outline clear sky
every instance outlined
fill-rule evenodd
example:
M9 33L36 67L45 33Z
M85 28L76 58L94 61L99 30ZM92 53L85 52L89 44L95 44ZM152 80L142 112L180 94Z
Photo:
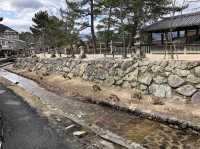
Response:
M7 25L18 31L29 31L29 28L32 24L32 18L36 12L37 12L40 10L48 10L50 14L57 15L59 12L59 8L64 8L65 6L65 0L0 0L0 16L4 17L4 19L3 24ZM189 12L192 10L195 11L200 11L200 1L196 3L191 5L190 6L186 11ZM194 9L194 8L198 8L199 9ZM181 0L177 0L179 1Z

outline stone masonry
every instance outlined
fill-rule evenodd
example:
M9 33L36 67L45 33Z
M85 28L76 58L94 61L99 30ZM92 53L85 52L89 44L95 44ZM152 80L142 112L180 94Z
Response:
M87 81L91 81L105 86L116 86L124 88L136 88L140 90L145 94L153 95L161 98L168 99L175 99L175 98L191 100L193 102L200 102L200 61L192 61L194 62L186 61L149 61L127 60L114 60L110 59L92 60L91 61L70 59L67 58L53 59L24 58L26 59L17 59L16 67L30 70L40 72L44 74L60 74L68 78L79 77Z

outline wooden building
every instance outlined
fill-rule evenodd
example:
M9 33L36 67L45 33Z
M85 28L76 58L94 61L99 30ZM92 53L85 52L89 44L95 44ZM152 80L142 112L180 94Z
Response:
M18 32L14 30L9 27L2 24L0 24L0 57L3 57L13 55L21 51L26 47L26 43L24 41L20 40L19 41L19 36Z
M165 18L160 21L157 22L143 28L142 30L143 38L144 44L142 45L147 53L161 53L168 48L173 43L169 41L172 41L176 48L176 53L200 53L200 12L196 12L196 13L185 14L172 17ZM169 38L171 39L173 40L169 40Z

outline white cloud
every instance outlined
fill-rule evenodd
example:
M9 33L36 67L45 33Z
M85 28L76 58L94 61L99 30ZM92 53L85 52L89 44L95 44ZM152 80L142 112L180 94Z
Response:
M11 6L17 9L17 10L30 9L39 9L44 6L43 5L39 0L29 1L31 0L16 0L18 1L14 0L16 1L11 1Z
M4 19L3 24L7 25L18 31L28 31L30 27L32 24L32 18L36 12L40 11L41 10L46 10L52 15L59 15L59 10L60 8L64 8L65 4L65 0L0 0L0 15L3 15Z
M14 19L4 18L3 23L4 24L5 24L10 27L16 30L21 32L22 31L28 31L29 29L29 27L32 23L32 21L28 19L23 19L19 21L18 19Z
M48 12L52 15L59 15L59 9L61 8L65 8L65 0L0 0L0 15L4 15L4 19L3 23L9 26L18 31L27 31L32 24L32 18L36 12L40 11L41 10L48 10ZM196 2L198 3L192 3L189 8L185 10L185 12L198 11L200 10L200 2ZM90 32L89 29L87 29L82 32L85 34ZM184 0L177 0L179 3ZM98 23L95 23L95 27L97 24ZM75 0L77 1L79 1L79 0Z

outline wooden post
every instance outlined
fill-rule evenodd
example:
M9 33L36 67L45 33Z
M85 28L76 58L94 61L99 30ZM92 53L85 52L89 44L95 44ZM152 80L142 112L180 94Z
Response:
M188 43L188 31L189 30L185 29L185 32L186 44Z
M177 38L180 38L180 31L177 31Z
M112 39L110 45L111 53L112 55L113 49L113 42Z
M177 31L177 38L180 39L180 31ZM177 47L180 48L180 44L177 44Z
M197 27L196 30L196 35L198 38L199 34L199 27Z
M164 42L164 33L161 33L161 43L163 46Z
M150 54L152 50L152 43L153 39L152 34L151 32L149 35L148 43L149 41L148 45L149 43L150 49Z
M100 41L100 54L102 54L102 46Z
M186 45L188 42L188 30L186 28L185 31ZM184 49L184 54L187 54L187 50L188 46L185 46Z
M149 33L149 44L152 44L152 33Z

